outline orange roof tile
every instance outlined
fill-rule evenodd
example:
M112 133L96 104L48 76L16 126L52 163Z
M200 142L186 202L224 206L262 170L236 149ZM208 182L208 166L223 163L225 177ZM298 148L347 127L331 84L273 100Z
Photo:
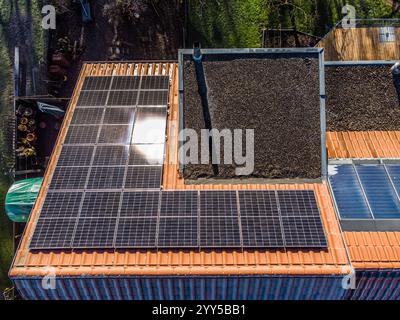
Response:
M335 158L400 158L400 131L367 131L363 132L327 132L327 139L328 157L332 159Z
M156 275L171 274L175 275L192 274L346 274L350 272L350 264L344 242L326 183L265 185L259 184L233 185L185 185L183 180L178 177L177 156L178 145L177 141L178 125L178 78L177 65L170 63L132 63L98 64L84 64L78 81L54 151L35 205L33 209L11 269L10 276L37 275L45 274L44 266L54 266L58 275L104 274L115 275L151 274ZM27 249L39 214L39 210L46 194L50 176L59 155L61 143L64 138L85 76L112 75L153 74L170 74L172 78L170 96L167 135L167 153L164 167L163 188L168 189L311 189L315 191L327 237L328 245L327 250L255 250L183 251L151 250L147 251L123 250L102 251L98 250L39 252L31 252Z

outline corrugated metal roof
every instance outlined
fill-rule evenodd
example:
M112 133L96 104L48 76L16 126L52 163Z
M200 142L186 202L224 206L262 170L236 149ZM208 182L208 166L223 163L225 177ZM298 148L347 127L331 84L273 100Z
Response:
M150 275L219 274L332 274L347 274L350 270L348 256L326 183L315 184L243 185L185 185L178 175L177 155L178 145L178 78L177 65L170 63L118 63L114 64L102 63L88 63L83 66L65 119L40 192L12 266L9 276L32 276L45 274L47 265L55 267L58 275L102 274L125 275L146 274ZM149 74L169 74L173 77L170 93L166 162L164 166L164 189L311 189L315 190L328 241L328 250L258 250L236 251L232 250L210 251L142 251L126 250L110 251L88 250L68 252L59 251L34 253L28 250L29 242L39 215L39 211L48 187L48 178L54 167L60 152L60 148L73 113L80 89L85 76L108 75Z

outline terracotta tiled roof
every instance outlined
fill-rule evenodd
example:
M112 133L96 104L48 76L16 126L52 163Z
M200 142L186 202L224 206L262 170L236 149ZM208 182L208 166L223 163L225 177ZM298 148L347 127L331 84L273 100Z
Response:
M322 274L328 275L349 273L350 267L348 256L326 183L302 184L256 185L252 184L231 186L227 185L194 185L186 186L178 176L176 160L177 155L178 105L178 88L177 65L170 63L153 63L149 64L131 63L119 63L115 64L88 64L84 65L65 119L40 192L12 266L10 276L39 275L44 273L43 267L52 266L56 268L56 273L60 275L102 274L127 275L142 274L157 275L170 274L174 275L191 274ZM27 249L39 215L39 210L46 194L48 185L48 178L54 167L60 152L60 148L73 113L82 83L85 76L106 75L117 75L136 74L170 74L172 78L170 93L169 113L167 137L167 154L164 166L164 178L163 185L165 189L285 189L311 189L315 190L328 242L328 248L324 250L256 250L236 251L232 250L210 251L168 251L164 250L134 251L123 250L113 251L98 251L90 250L67 252L61 251L32 253Z
M328 157L331 158L400 158L400 131L366 131L364 132L328 132L327 137Z

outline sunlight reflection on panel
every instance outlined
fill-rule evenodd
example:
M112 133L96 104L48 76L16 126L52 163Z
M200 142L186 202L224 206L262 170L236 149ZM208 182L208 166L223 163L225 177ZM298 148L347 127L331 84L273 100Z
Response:
M159 165L163 164L163 160L164 146L163 144L140 144L136 145L131 145L130 158L129 165Z

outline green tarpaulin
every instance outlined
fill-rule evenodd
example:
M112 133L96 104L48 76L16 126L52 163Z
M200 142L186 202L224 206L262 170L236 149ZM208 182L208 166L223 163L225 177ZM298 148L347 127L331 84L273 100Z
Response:
M26 222L29 216L33 206L35 202L43 180L43 177L33 178L18 181L13 184L8 191L5 201L5 206L6 212L8 216L12 221L17 222Z

